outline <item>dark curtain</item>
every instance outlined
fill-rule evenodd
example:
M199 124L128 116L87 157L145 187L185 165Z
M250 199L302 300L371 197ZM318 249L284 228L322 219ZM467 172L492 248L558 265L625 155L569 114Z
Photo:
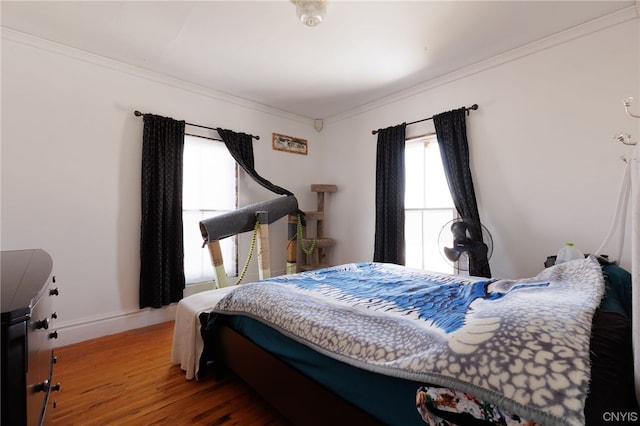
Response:
M262 186L279 195L293 195L291 192L272 183L258 174L254 167L254 156L253 151L252 136L244 133L238 133L225 129L217 128L216 130L223 140L227 148L235 160L243 169L247 173L258 183Z
M467 219L478 225L479 229L470 229L471 239L482 242L482 232L481 225L470 167L468 142L466 133L465 108L455 110L435 115L433 119L446 177L457 212L462 218ZM470 256L469 274L474 276L491 277L490 267L488 261L478 261Z
M401 265L405 265L405 215L404 208L405 186L405 134L406 124L402 124L378 131L376 167L376 208L375 241L373 262L393 263Z
M152 307L159 308L182 299L185 285L184 268L182 205L183 154L185 122L145 113L143 134L141 202L142 200L140 256L140 308Z

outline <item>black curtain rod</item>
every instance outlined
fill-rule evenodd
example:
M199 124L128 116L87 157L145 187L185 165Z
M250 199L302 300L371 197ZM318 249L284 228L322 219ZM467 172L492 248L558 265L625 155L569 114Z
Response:
M415 124L421 122L431 120L434 118L432 117L434 116L430 117L411 122L405 124L408 125ZM468 116L470 110L475 110L479 109L477 104L474 104L470 107L465 107L465 110L467 113ZM378 132L383 129L379 129L375 130L372 130L372 134L374 135L378 133Z
M217 131L217 129L211 127L185 122L186 125ZM134 110L134 115L139 117L147 114L136 110L135 112ZM260 136L253 135L249 135L253 138L257 140L260 140ZM217 140L221 140L202 136L198 136L206 139ZM191 136L195 136L197 135L193 135Z
M203 136L195 134L185 132L185 136L190 136L198 138L210 140L215 141L224 142L224 140L218 138L214 138L206 136Z

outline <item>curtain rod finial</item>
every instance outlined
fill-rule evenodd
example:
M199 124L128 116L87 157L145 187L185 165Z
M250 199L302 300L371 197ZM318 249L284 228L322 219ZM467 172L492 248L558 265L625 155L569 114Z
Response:
M138 117L143 115L140 111L136 110L135 112L134 110L134 115Z
M470 111L472 110L476 110L478 109L478 105L477 104L473 104L471 107L465 108L465 111L468 117L470 115Z

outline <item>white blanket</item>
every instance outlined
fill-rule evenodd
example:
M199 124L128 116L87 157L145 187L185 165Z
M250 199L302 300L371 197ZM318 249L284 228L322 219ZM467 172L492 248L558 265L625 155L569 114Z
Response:
M236 287L231 285L230 287L206 291L192 295L181 300L178 304L176 313L172 346L171 359L171 364L179 364L181 368L185 371L186 379L191 380L195 378L198 372L199 362L203 347L203 343L200 331L200 323L198 317L201 312L210 312L215 305L226 295Z

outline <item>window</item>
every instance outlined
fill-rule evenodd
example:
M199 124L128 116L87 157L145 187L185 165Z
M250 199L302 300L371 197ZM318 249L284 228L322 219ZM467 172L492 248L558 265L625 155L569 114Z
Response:
M214 271L207 248L202 248L202 237L199 226L201 220L235 210L237 205L237 171L235 162L224 144L202 138L185 135L183 163L183 226L185 279L187 284L192 284L214 280ZM229 276L237 275L237 237L228 237L220 241L226 271Z
M410 139L406 141L405 150L405 238L406 266L439 272L453 273L454 269L443 257L440 251L438 238L442 227L456 216L456 212L445 177L436 136L430 135Z

